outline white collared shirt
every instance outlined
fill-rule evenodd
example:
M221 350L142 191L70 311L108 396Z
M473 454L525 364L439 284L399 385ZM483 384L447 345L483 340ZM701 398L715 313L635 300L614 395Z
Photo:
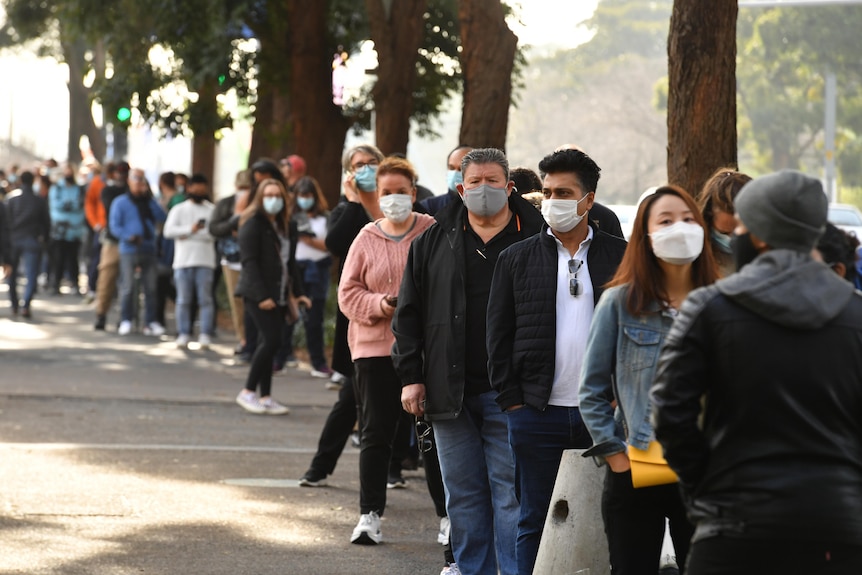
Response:
M572 257L569 252L553 234L550 229L546 231L556 240L558 259L557 273L556 312L555 367L553 384L548 405L575 407L579 405L578 394L580 375L590 326L594 309L594 291L587 263L587 256L593 235L593 229L589 227L587 236L580 244L573 258L582 262L576 278L583 288L581 294L575 298L570 292L570 277L568 263Z

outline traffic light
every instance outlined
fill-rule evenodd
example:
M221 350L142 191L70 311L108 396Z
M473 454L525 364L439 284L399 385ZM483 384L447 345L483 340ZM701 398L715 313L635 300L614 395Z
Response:
M121 122L127 122L131 117L131 112L130 108L124 106L119 108L117 112L117 119Z

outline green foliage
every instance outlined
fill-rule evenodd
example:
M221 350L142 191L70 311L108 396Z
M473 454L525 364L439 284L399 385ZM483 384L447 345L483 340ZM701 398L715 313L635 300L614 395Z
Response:
M862 64L858 56L858 31L862 25L862 10L849 6L798 7L763 10L739 10L737 72L740 113L739 131L742 151L751 158L752 171L769 171L781 168L795 168L818 172L822 164L824 112L824 79L828 70L836 74L839 89L837 151L836 159L842 180L851 185L862 184L861 142L857 135L862 133Z
M673 6L673 0L656 0L648 2L636 0L600 0L592 17L583 24L594 36L590 41L578 49L579 59L582 64L587 65L600 62L609 62L624 56L638 55L648 59L666 56L670 14Z

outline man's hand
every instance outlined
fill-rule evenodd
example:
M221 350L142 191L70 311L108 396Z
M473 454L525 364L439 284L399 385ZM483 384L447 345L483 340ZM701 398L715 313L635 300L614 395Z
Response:
M267 311L270 310L275 309L276 305L275 301L271 298L261 301L258 305L259 309Z
M312 301L306 296L299 296L295 298L295 302L297 306L303 306L309 309L312 307Z
M416 416L423 416L425 411L426 388L424 384L416 384L412 384L402 387L401 401L404 411Z
M12 266L9 264L3 264L2 266L3 276L6 277L10 277L12 272Z
M355 183L355 174L350 174L345 180L343 189L346 199L351 202L359 202L360 200L359 191Z

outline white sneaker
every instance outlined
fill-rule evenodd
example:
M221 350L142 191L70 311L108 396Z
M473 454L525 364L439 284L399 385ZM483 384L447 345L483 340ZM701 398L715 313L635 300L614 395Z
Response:
M440 525L438 533L437 538L438 543L444 546L449 545L450 525L450 521L448 516L440 518Z
M131 333L132 325L130 321L124 320L119 324L117 334L123 336L127 335Z
M198 338L198 342L200 349L208 349L211 344L211 337L207 334L201 333Z
M279 403L271 397L267 397L259 400L259 404L263 406L267 415L285 415L289 413L289 408Z
M177 348L182 349L186 348L189 344L190 338L188 334L179 334L175 342Z
M439 575L461 575L461 572L456 563L452 563L445 566Z
M244 389L237 396L236 401L239 405L248 411L255 414L262 414L266 412L266 408L261 404L256 393L248 391Z
M165 329L160 323L156 322L152 322L143 328L143 335L148 336L152 336L159 337L165 334Z
M372 511L366 514L362 514L357 525L352 532L351 543L365 545L376 545L382 541L382 536L380 528L380 518L376 512Z

